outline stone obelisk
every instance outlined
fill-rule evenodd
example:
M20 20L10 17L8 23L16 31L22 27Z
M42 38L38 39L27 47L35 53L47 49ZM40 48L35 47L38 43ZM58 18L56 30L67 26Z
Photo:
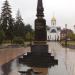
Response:
M46 20L42 17L44 17L44 12L43 14L44 10L42 0L38 0L37 9L37 15L36 13L37 19L35 21L35 36L34 45L32 45L31 50L32 53L36 52L34 53L40 53L38 54L43 53L48 53L48 45L46 43L47 38L46 27Z
M46 21L47 20L43 19L44 15L43 11L44 11L42 0L38 0L37 9L37 15L36 13L37 19L35 21L35 42L40 42L38 43L42 42L46 42L47 35L46 32Z

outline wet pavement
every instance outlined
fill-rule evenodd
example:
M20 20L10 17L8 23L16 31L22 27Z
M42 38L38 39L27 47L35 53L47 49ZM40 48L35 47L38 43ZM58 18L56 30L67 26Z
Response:
M30 51L30 47L24 48L25 47L16 48L8 47L10 48L6 48L0 49L0 65L2 65L9 62L10 61L23 54Z
M24 71L26 73L22 74L22 75L75 75L75 59L74 58L75 58L75 50L74 49L69 49L67 48L67 49L62 47L59 43L56 42L48 42L48 45L49 45L49 52L51 52L53 56L55 56L55 59L58 59L58 65L53 66L51 68L42 68L40 67L39 69L38 67L31 67L26 65L23 65L23 64L19 64L18 59L17 58L2 66L0 66L0 75L21 75L19 72L19 71ZM10 53L11 52L9 48L9 55L7 55L7 57L9 57L9 58L14 57L14 59L16 54L19 54L13 50L12 50L12 53ZM23 52L24 54L25 50L23 51L20 48L19 53L22 53ZM6 56L2 57L4 61L6 59ZM0 64L2 60L0 59ZM12 54L13 52L14 51L14 54ZM18 48L17 48L17 51L18 51ZM0 51L1 54L0 55L2 54ZM13 55L13 56L10 56ZM0 57L0 58L2 58ZM21 51L20 50L21 50ZM27 50L26 51L27 51ZM4 53L5 54L5 53ZM5 62L5 61L4 62Z

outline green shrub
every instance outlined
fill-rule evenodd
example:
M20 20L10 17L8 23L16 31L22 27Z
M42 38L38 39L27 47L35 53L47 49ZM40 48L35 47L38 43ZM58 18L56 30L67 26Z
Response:
M24 40L20 37L16 37L13 39L13 43L16 44L24 44Z

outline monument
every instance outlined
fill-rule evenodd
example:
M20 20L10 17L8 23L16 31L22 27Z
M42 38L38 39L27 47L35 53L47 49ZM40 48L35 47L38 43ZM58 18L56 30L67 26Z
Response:
M36 13L37 19L35 21L35 38L34 43L31 47L31 52L28 52L27 55L23 55L23 58L19 58L19 62L25 64L30 65L28 66L42 67L51 67L53 65L58 64L58 61L54 59L54 56L51 56L51 53L48 53L48 45L46 43L47 38L46 27L46 20L43 18L44 16L43 10L44 11L42 0L38 0L37 9L37 15Z
M37 18L35 21L35 42L36 40L39 44L41 42L39 41L45 42L47 38L46 35L47 37L46 28L46 21L47 20L43 19L44 15L43 10L44 12L43 3L42 5L42 0L38 0L37 9L37 16L36 14Z
M48 45L46 43L47 38L46 25L46 20L43 18L44 16L43 10L44 11L42 0L38 0L37 9L37 15L36 13L37 19L35 21L35 37L34 44L31 48L31 52L33 53L34 52L40 54L44 53L48 53Z

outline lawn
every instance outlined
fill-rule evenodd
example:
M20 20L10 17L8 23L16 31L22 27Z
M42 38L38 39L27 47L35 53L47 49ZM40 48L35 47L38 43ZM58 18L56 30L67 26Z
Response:
M67 41L67 46L75 46L75 41ZM61 41L60 43L64 46L65 46L65 41Z

